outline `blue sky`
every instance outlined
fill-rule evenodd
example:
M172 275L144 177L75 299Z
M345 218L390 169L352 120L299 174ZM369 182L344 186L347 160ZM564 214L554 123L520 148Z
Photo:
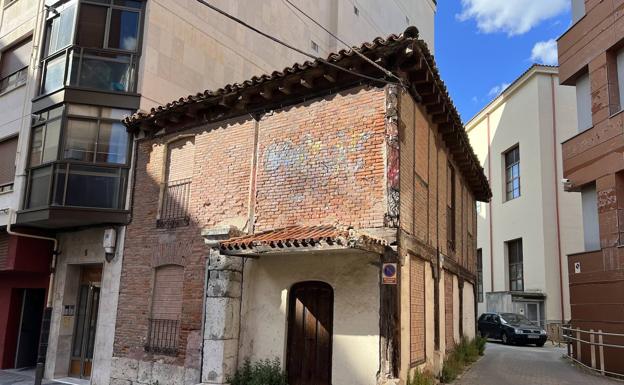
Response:
M442 77L464 121L468 121L472 117L510 83L520 75L533 63L556 64L556 43L551 39L556 39L571 26L570 0L439 0L436 19L435 56Z

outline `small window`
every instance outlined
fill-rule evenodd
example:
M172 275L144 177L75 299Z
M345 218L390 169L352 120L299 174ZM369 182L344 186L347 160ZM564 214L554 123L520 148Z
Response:
M154 276L154 284L152 296L152 307L147 340L145 346L146 351L155 353L171 355L176 355L178 351L179 338L183 296L184 268L178 265L167 265L156 268Z
M161 205L157 222L157 227L162 228L170 228L189 225L190 221L189 211L188 211L190 199L195 149L195 141L193 137L187 137L172 142L167 145L166 166L166 171L165 180L162 186L162 198Z
M0 140L0 193L12 191L15 172L15 160L18 141L18 137L16 136L11 138Z
M31 136L30 145L29 166L34 167L46 163L54 161L58 159L58 149L61 126L61 121L63 106L37 114L34 118L33 127Z
M523 276L523 254L522 239L515 240L506 242L507 246L508 265L509 281L509 289L512 291L524 291Z
M32 51L32 39L29 38L5 50L0 53L0 93L6 92L16 88L26 83L30 58Z
M482 249L478 249L477 252L477 295L478 301L479 303L483 303L484 298L483 281L483 270L482 253Z
M54 12L50 12L50 17L46 23L45 56L51 55L72 44L76 5L73 2L68 4L64 4L54 9Z
M317 43L313 41L311 41L311 49L316 52L320 51L319 50L319 47Z
M591 88L589 75L586 73L577 79L575 88L576 92L577 116L578 132L582 132L592 127L591 94Z
M77 33L77 45L84 47L117 49L127 51L136 51L138 46L139 20L139 13L136 8L140 8L140 2L116 2L112 5L81 4Z
M506 200L508 201L520 197L521 192L520 189L520 158L519 147L518 145L504 154L505 167L506 195Z

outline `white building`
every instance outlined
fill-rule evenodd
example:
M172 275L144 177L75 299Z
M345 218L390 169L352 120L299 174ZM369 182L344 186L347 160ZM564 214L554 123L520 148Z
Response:
M481 257L482 286L479 291L478 314L487 311L507 311L525 314L528 318L543 323L561 322L570 318L567 261L566 255L583 249L583 233L580 194L563 193L562 177L561 142L576 133L577 119L574 89L559 85L557 67L533 65L466 124L469 137L490 181L493 197L490 203L478 206L478 253Z

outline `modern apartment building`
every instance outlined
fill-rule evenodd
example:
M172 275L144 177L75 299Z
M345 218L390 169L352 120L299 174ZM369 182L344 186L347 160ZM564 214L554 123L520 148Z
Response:
M624 334L624 216L624 132L623 128L624 84L624 38L622 6L620 2L607 2L575 0L572 7L574 24L558 41L561 85L575 86L578 117L577 132L566 138L562 145L563 167L566 190L581 193L582 201L584 236L584 245L568 255L572 327L587 331L591 330ZM604 347L605 371L624 374L624 350ZM584 344L583 348L573 350L574 357L589 366L594 365L589 344ZM608 335L604 337L604 344L624 344L624 338ZM593 339L588 333L580 333L583 340Z
M249 78L305 59L255 34L197 2L114 0L4 0L0 13L0 157L0 296L0 367L31 366L35 360L41 319L51 316L45 369L45 378L90 378L92 384L108 384L121 268L125 226L132 221L133 167L137 138L127 133L120 119L142 109L165 103L173 98ZM403 30L408 25L416 25L425 41L433 48L434 0L377 2L373 1L328 0L319 2L294 1L296 5L348 43L356 43ZM211 3L265 31L318 57L341 48L340 44L285 1L242 2L222 0ZM55 271L51 292L48 288L52 263ZM51 314L44 313L42 305L48 303Z
M501 311L521 313L544 326L548 324L558 324L570 318L566 255L582 248L581 194L565 194L561 182L562 168L560 143L576 131L576 106L574 89L559 85L558 68L534 64L466 124L469 137L485 170L493 190L493 198L488 204L478 204L478 229L477 236L480 279L478 298L478 312Z

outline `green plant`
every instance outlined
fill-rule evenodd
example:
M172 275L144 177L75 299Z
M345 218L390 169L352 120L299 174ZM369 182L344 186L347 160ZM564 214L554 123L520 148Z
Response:
M435 385L435 381L434 376L427 372L422 372L419 370L415 370L412 375L408 375L407 385Z
M483 337L479 336L476 336L476 337L474 340L476 347L477 345L478 352L480 356L483 356L485 352L486 342L487 344L487 339Z
M459 374L463 368L463 363L460 362L455 354L451 353L444 363L440 377L440 381L443 383L449 383L456 379Z
M253 363L247 360L244 363L236 372L233 377L228 379L228 382L232 385L287 385L287 380L285 372L281 368L279 360L276 358L272 360L263 360Z

